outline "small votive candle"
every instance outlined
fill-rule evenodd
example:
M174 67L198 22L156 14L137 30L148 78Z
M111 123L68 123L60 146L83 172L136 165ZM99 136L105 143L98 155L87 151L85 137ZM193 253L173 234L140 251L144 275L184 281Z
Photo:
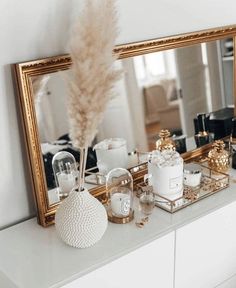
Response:
M197 164L194 163L184 164L184 185L192 187L196 187L200 185L201 182L202 170L201 166Z
M131 200L129 195L122 193L118 192L111 195L111 206L112 214L117 217L124 217L128 216L130 212Z
M73 188L74 188L76 184L76 180L74 175L71 173L68 174L64 172L57 174L57 176L58 182L60 189L63 194L69 194Z

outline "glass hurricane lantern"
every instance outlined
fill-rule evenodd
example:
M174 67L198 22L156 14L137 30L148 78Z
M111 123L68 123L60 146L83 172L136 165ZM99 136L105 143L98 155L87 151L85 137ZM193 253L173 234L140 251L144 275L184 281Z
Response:
M73 189L78 186L78 172L75 158L74 157L71 153L64 151L62 151L55 154L52 161L52 164L55 180L59 195L60 199L63 199L69 195L69 194L72 190Z
M106 187L108 199L108 205L107 209L108 215L108 221L120 224L124 224L129 222L133 220L134 216L133 201L134 196L133 191L133 180L132 176L129 171L123 168L116 168L111 170L108 174L106 178Z

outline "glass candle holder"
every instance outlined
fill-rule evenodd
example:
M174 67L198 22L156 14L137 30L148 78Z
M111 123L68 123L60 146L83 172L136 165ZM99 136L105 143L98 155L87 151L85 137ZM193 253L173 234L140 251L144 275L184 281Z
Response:
M97 166L101 174L106 175L110 171L116 167L127 168L128 163L128 159L127 144L125 139L121 138L110 138L104 140L100 142L94 146L94 150L96 151L97 161Z
M140 196L139 200L139 204L141 212L145 215L150 215L152 213L155 206L155 195L152 191L146 190L148 191L143 191Z
M134 219L133 200L133 180L132 176L129 171L123 168L115 168L108 173L106 180L106 185L108 200L108 205L107 209L109 221L120 224L124 224L129 222Z
M62 151L55 154L52 160L52 164L56 185L57 189L60 199L62 199L68 196L71 191L78 186L78 172L76 162L74 157L71 153L64 151Z
M184 165L184 185L192 187L199 187L201 182L202 170L201 166L198 164L193 163L189 163Z
M150 156L150 152L146 152L137 150L138 165L139 164L143 164L148 162Z

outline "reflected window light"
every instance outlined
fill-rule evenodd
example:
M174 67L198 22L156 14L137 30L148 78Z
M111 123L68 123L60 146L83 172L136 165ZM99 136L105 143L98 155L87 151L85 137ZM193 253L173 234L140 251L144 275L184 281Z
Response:
M175 78L177 73L176 70L176 66L174 52L173 50L168 50L170 51L157 52L141 56L138 56L134 57L134 65L136 77L140 82L151 81L157 79L170 78L168 77Z
M146 71L145 67L144 58L143 56L137 56L135 57L134 58L134 65L136 77L137 79L142 80L146 79Z
M208 111L212 111L212 94L210 82L209 66L208 65L207 47L206 43L202 43L201 46L202 62L205 68L205 87L206 91L207 105Z
M175 59L174 51L173 49L171 50L163 52L165 53L167 72L168 76L172 78L176 78L177 74L176 62Z
M148 71L148 73L152 76L162 76L160 75L166 74L165 63L164 55L163 52L155 52L157 53L152 53L144 56L146 67Z
M207 48L206 43L202 43L201 45L202 57L202 61L205 66L209 65L208 64L207 53Z

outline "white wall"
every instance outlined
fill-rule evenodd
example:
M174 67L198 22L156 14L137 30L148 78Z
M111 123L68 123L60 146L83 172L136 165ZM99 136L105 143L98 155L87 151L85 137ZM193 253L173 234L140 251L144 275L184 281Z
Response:
M65 53L68 36L68 29L71 17L81 6L82 0L42 0L38 1L26 0L0 0L0 7L1 14L0 21L0 37L1 41L0 50L0 129L1 137L0 146L1 156L0 191L0 227L12 224L34 214L34 208L32 198L32 190L29 179L29 172L26 166L26 156L21 127L17 114L18 106L15 99L11 74L10 64L17 62ZM232 0L221 1L217 0L200 0L196 1L180 0L148 0L144 1L130 0L118 0L120 19L120 36L118 40L118 44L165 36L208 28L236 23L236 2Z

